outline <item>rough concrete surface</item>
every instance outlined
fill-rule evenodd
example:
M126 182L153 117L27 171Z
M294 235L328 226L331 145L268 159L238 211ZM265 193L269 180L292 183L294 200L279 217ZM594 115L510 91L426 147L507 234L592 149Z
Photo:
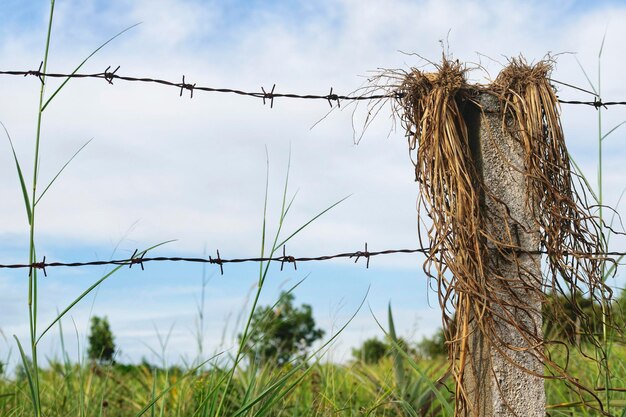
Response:
M486 193L483 197L483 209L487 215L487 228L493 235L505 242L519 243L521 250L536 251L539 247L539 233L532 219L532 211L527 204L527 191L524 173L524 158L522 145L507 132L503 132L498 99L483 92L478 99L484 111L482 116L478 108L466 112L472 150L478 161L478 167L486 189L491 190L491 196ZM478 331L473 332L469 340L470 353L463 385L473 405L469 411L469 415L484 417L545 417L545 391L543 378L530 374L527 370L543 375L543 365L518 329L505 323L498 323L497 336L504 342L491 347ZM496 263L503 279L493 278L498 280L496 288L503 288L500 297L505 300L525 300L529 313L512 307L497 307L501 312L513 315L517 324L541 340L541 301L537 294L520 287L520 283L533 286L537 291L541 291L541 255L519 254L516 263L501 257L489 260ZM513 366L512 361L526 370ZM508 360L497 349L502 349ZM477 405L480 411L472 410Z

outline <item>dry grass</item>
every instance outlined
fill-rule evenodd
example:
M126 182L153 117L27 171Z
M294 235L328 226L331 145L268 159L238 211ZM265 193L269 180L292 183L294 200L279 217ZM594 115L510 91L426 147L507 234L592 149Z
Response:
M550 296L564 295L572 301L576 314L568 320L578 320L584 326L592 321L577 303L580 292L604 304L611 291L603 282L605 242L598 219L587 202L585 188L575 185L576 175L572 173L560 120L558 100L549 79L553 64L549 59L530 66L521 58L512 60L490 86L469 85L466 80L467 69L463 65L444 57L434 72L427 73L418 69L386 71L376 81L387 79L382 88L397 94L393 109L406 132L410 150L414 156L416 181L420 183L420 223L426 224L427 245L419 239L430 250L423 268L437 282L439 299L443 313L443 323L449 349L450 371L456 382L456 414L480 415L480 411L463 388L470 350L469 335L477 330L486 342L508 360L516 362L512 350L525 350L546 365L549 372L542 377L560 379L579 394L587 393L597 400L597 408L602 412L602 403L591 390L567 372L567 367L552 362L546 346L554 342L543 338L537 327L520 324L512 310L524 312L533 317L542 314L529 308L528 299L544 300ZM523 147L527 210L532 214L532 231L511 217L496 219L484 210L484 199L498 200L491 191L485 187L471 149L467 125L462 109L481 92L497 96L500 102L503 131L513 136ZM540 243L537 249L547 254L548 273L543 283L522 278L524 270L514 285L503 285L508 279L499 269L495 257L520 265L520 257L530 254L520 249L507 225L505 233L496 233L488 226L494 222L517 225L538 235ZM525 346L515 346L501 338L499 330L503 324L515 330L525 342Z
M402 94L399 104L402 124L407 133L410 150L416 149L415 171L416 179L421 185L419 203L424 209L431 222L427 230L428 245L430 252L424 265L425 273L437 280L439 298L443 313L444 330L449 344L451 371L456 383L457 411L466 401L462 381L466 364L468 324L471 318L471 309L475 308L478 317L484 317L484 311L489 308L488 286L484 279L489 276L483 256L487 251L484 235L485 221L480 205L480 179L470 149L468 131L460 107L460 101L470 97L470 88L465 79L465 69L457 62L450 61L445 59L436 73L425 73L415 69L407 74L399 89Z
M510 65L503 69L492 86L503 102L503 129L507 129L506 118L513 120L513 135L520 139L525 151L525 163L528 194L527 205L533 212L533 217L542 233L542 249L547 253L550 279L549 287L556 292L570 293L574 302L575 291L582 291L596 297L612 292L603 282L602 264L609 259L602 255L607 249L598 219L592 212L592 207L588 204L584 187L576 187L566 146L560 121L560 112L557 98L548 78L553 66L551 61L542 61L533 66L527 64L523 58L511 60ZM566 288L561 287L559 277L565 282ZM603 298L596 298L601 303Z

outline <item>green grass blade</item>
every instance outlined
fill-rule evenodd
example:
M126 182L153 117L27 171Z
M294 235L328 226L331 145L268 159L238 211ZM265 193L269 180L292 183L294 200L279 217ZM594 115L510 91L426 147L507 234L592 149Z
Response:
M626 120L623 121L611 129L601 137L601 141L602 141L612 133L620 127L626 123Z
M35 342L36 346L40 340L64 315L87 295L94 289L104 281L116 272L121 268L128 265L124 264L123 265L119 265L99 279L93 284L70 303L52 322L39 336ZM173 241L165 241L142 251L137 253L134 259L139 258L143 256L149 251L155 248L171 242Z
M604 47L608 28L606 28L604 32L600 47L598 54L598 58L599 60L602 58L603 50Z
M347 327L353 320L362 308L369 294L370 288L369 285L359 305L355 311L352 315L336 333L332 336L324 343L309 356L314 356L320 353L334 341Z
M626 188L624 188L621 193L614 207L614 208L609 225L609 230L612 231L614 222L618 214L617 209L619 207L620 203L626 192ZM608 249L611 236L614 234L610 232L609 233L606 240L606 245L607 249ZM621 220L620 218L620 222L621 224Z
M198 370L210 361L221 355L224 352L219 352L197 366L191 369L184 374L174 383L170 385L165 389L161 391L158 395L152 397L151 401L142 408L134 417L140 417L153 407L156 402L176 387L187 378L190 376L195 375L196 371Z
M308 370L301 375L292 383L285 388L283 390L268 401L253 415L256 417L261 417L266 415L272 411L272 407L279 401L286 396L302 382L308 373ZM283 386L286 384L282 384Z
M596 204L600 204L600 201L598 197L594 191L591 185L586 177L575 160L569 152L568 151L568 155L574 169L579 178L583 181L587 189L591 194Z
M119 265L111 271L102 277L93 284L67 306L38 337L35 342L36 345L46 333L73 307L94 289L104 281L116 272L121 268L127 265Z
M590 86L592 90L596 95L596 96L600 96L599 95L597 91L596 88L590 78L582 65L576 56L574 56L575 59L579 67L583 73Z
M22 346L19 340L16 335L13 335L14 339L16 340L22 361L23 366L27 377L28 382L34 409L37 410L39 409L38 404L38 399L37 390L35 386L28 361Z
M55 0L51 0L51 5L49 19L47 29L46 42L44 55L43 66L43 72L46 73L48 59L50 42L51 38L53 18L54 14L55 6ZM42 82L42 88L44 87L45 83ZM44 80L44 77L41 78Z
M620 255L616 260L614 264L612 264L606 272L603 278L605 280L612 276L612 275L617 267L617 265L621 262L624 257L624 255Z
M252 400L244 404L232 417L236 417L241 415L252 408L253 406L266 399L266 397L270 396L269 403L274 404L282 398L292 389L303 380L311 368L306 369L301 376L284 391L276 393L276 391L283 387L292 376L302 368L302 365L297 365L283 376L266 388L256 397ZM258 412L263 411L264 407ZM258 416L258 413L254 414Z
M266 154L266 171L265 192L264 196L263 217L262 225L261 244L261 257L263 258L265 254L265 250L267 227L267 212L269 189L269 168L270 170L269 161L269 156L268 152L267 147L265 148ZM263 264L264 263L260 262L260 266L259 273L262 274L263 268Z
M350 195L341 199L325 209L316 215L300 227L288 237L278 244L276 246L277 249L285 244L296 235L320 217L338 205L350 197Z
M226 385L226 392L230 386L237 366L242 357L243 350L248 339L249 327L259 299L266 278L269 270L270 262L265 263L260 263L258 286L246 324L241 335L238 349L234 359L234 363L232 368L229 372L229 376ZM274 236L270 257L283 245L311 223L332 208L347 198L347 197L337 202L315 216L280 243L277 243L281 233L286 213L291 206L293 198L288 202L287 194L289 179L290 161L289 163L283 191L281 210L277 230ZM263 257L265 253L266 235L266 224L269 183L269 156L267 156L267 170L263 220L261 254ZM217 417L221 416L222 409L224 402L225 396L222 396L216 412Z
M35 202L35 206L38 204L41 199L56 180L61 174L64 170L69 164L93 139L94 138L91 138L80 147L73 155L62 167L53 178L36 200Z
M207 392L205 397L199 404L195 413L190 417L196 417L202 410L205 405L207 405L208 401L211 400L211 410L215 409L219 404L215 405L217 396L215 394L221 385L229 378L230 372L227 372L222 375L214 385L212 389L208 392ZM209 415L212 417L217 416L217 412L213 412ZM224 399L225 395L221 395L220 403Z
M231 385L236 370L248 339L249 328L263 287L264 282L268 272L270 263L259 262L259 278L257 288L254 299L241 336L237 351L235 355L232 368L228 373L228 378L226 381L225 391L227 392ZM265 149L266 157L266 174L265 189L263 211L262 232L261 237L261 258L265 257L266 238L267 228L267 211L269 196L269 173L270 167L268 150L266 145ZM226 395L223 395L219 401L215 416L220 417ZM282 224L284 211L282 211L279 223L279 231ZM274 245L269 257L273 255L276 246ZM273 241L275 242L278 238L278 231Z
M239 416L259 402L263 400L266 396L275 391L278 387L283 385L292 375L303 367L304 361L299 362L301 363L295 365L292 369L264 390L253 400L248 403L243 405L241 409L231 417ZM321 352L333 342L353 320L361 309L365 302L369 293L369 286L359 306L353 314L339 330L309 356L310 357L318 355ZM293 364L304 357L300 356L289 362L289 364ZM304 371L302 377L308 374L313 367L308 367ZM317 363L318 359L314 362Z
M274 392L278 388L282 386L286 383L287 379L291 377L298 369L294 368L278 380L266 388L256 397L252 400L245 404L236 412L231 417L236 417L240 416L249 410L254 406L266 398L270 394ZM276 398L276 396L271 398Z
M19 179L25 205L28 221L29 225L32 224L32 216L30 200L21 168L19 161L17 157L16 152L9 133L5 125L0 121L0 125L2 125L8 139L13 155Z
M104 47L111 42L126 32L141 24L142 23L137 23L126 28L115 35L102 44L97 48L89 55L75 68L71 74L72 75L76 74L83 65L92 57ZM41 108L41 113L45 110L48 105L53 99L70 80L73 77L68 76L63 82L47 100Z
M408 416L415 417L420 417L410 404L403 400L399 402L399 403Z
M242 400L243 404L247 403L252 396L255 388L257 387L255 376L258 370L258 362L255 360L250 360L251 363L249 367L248 371L251 377Z
M295 195L294 195L285 209L285 205L287 200L287 196L291 166L291 144L290 142L288 157L288 161L283 192L281 211L281 216L280 220L283 221L287 214L292 204L295 199Z
M391 341L398 353L401 354L414 371L419 375L428 387L435 395L441 405L445 410L444 415L449 416L454 415L454 411L450 401L446 399L429 377L421 370L419 366L398 344L391 340L390 336L375 316L373 312L371 312L372 316L379 327L383 332Z
M62 324L62 320L58 320L59 330L59 334L61 349L61 354L63 359L63 363L65 372L64 380L65 386L66 391L68 394L72 392L71 387L72 387L73 373L71 370L71 363L66 347ZM57 315L59 313L57 309Z
M155 406L157 401L158 401L155 397L156 393L157 375L157 371L158 370L154 369L152 374L153 380L151 394L151 401L152 405L150 406L151 414L150 412L151 417L155 417Z
M284 217L285 217L289 211L299 191L298 189L294 194L291 199L287 205L286 209L285 210L283 218Z
M39 375L38 354L36 340L37 329L38 293L38 285L37 270L32 270L28 277L28 305L31 355L32 365L32 377L34 389L34 417L42 417ZM43 101L45 89L45 76L42 76L39 94L35 141L33 162L32 193L28 201L30 209L29 220L29 263L36 262L35 237L35 212L34 201L36 197L37 184L40 158L39 154L40 148L42 120L42 113L41 109ZM44 73L47 71L48 59L49 54L55 5L55 0L51 0L49 17L46 35L44 58L41 65Z
M402 357L398 352L395 352L393 359L394 365L394 369L398 388L399 388L403 395L406 385L406 381L404 371L404 365ZM394 344L399 346L399 342L396 334L394 322L392 312L391 304L389 301L388 308L388 314L389 334Z
M228 391L232 382L237 367L244 348L247 342L249 329L263 286L265 278L269 269L269 263L259 262L259 278L257 288L250 312L247 318L234 359L232 369L228 372L228 376L226 383L225 391ZM269 196L269 153L266 145L265 149L266 157L266 175L262 225L261 242L261 249L260 254L261 258L265 257L265 253L267 226L267 211ZM226 395L223 395L219 401L215 416L220 417ZM281 212L281 220L283 214ZM278 239L276 235L275 241ZM270 256L273 254L274 248Z

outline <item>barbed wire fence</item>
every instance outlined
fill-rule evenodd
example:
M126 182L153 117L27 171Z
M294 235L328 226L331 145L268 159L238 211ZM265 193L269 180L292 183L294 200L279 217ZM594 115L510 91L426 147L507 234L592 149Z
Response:
M0 76L8 76L37 77L43 85L46 78L83 79L101 79L112 85L117 81L135 82L161 85L178 89L181 97L186 90L192 99L195 91L214 93L231 94L260 99L273 109L275 99L326 100L332 109L334 103L341 108L341 101L363 101L403 98L401 91L382 94L337 94L331 86L328 94L313 94L281 93L276 90L276 84L273 84L271 90L261 87L261 91L245 91L239 89L203 86L188 82L185 76L178 82L149 77L137 77L118 74L120 66L112 71L110 65L103 72L93 73L65 73L43 72L41 64L37 70L0 70ZM40 270L47 276L46 268L63 267L81 267L111 265L120 266L127 265L131 267L138 264L144 271L144 264L150 262L180 262L219 265L220 273L224 275L224 265L255 262L279 262L281 272L286 264L291 264L296 270L298 263L333 260L342 258L353 259L355 263L364 258L368 269L371 257L400 254L430 253L430 248L398 249L388 249L376 251L370 251L366 242L364 250L317 256L296 257L287 254L284 245L281 256L238 258L222 258L218 249L215 257L163 256L146 257L147 250L139 253L137 249L129 258L109 260L96 260L81 262L47 262L45 255L41 262L6 264L0 264L0 269L28 269L31 274L34 269ZM554 83L592 95L594 100L564 100L559 98L560 103L564 104L592 106L596 109L612 106L626 106L626 101L604 101L597 93L559 80L550 79ZM613 251L599 253L590 255L606 258L617 264L626 256L626 252ZM530 254L546 254L546 251L535 251ZM565 253L562 255L575 255L575 253ZM619 257L614 260L609 257Z
M191 99L195 91L230 94L262 99L264 105L268 103L272 109L276 98L319 100L327 101L331 108L335 102L337 107L341 107L341 101L357 101L380 100L390 98L403 98L403 93L395 92L383 94L348 94L344 95L335 93L332 86L327 94L311 94L283 93L276 91L276 84L273 84L271 90L261 86L261 91L246 91L238 89L203 86L188 82L183 74L182 81L178 82L155 78L127 76L118 74L119 66L114 70L110 72L111 66L107 67L103 72L95 73L62 73L42 72L41 66L36 70L20 70L0 71L0 75L9 76L37 77L43 84L45 78L86 79L102 79L112 86L116 80L131 82L136 82L157 84L175 88L179 90L179 96L182 96L185 91L189 91ZM601 107L606 108L610 106L626 106L626 101L604 101L596 93L574 85L557 80L551 79L554 83L590 94L595 98L591 100L564 100L559 98L559 102L563 104L582 105L592 106L597 109Z
M369 251L367 242L363 250L308 257L303 256L297 257L286 254L286 246L282 247L282 255L278 256L239 258L222 258L218 249L215 257L183 257L165 256L145 257L147 251L136 250L129 258L106 260L96 260L81 262L47 262L45 255L41 261L28 264L0 264L0 269L29 269L32 274L32 269L39 269L47 276L46 268L55 267L78 267L112 265L118 266L128 265L130 269L134 265L139 265L144 271L144 263L153 262L185 262L190 263L213 264L219 266L221 275L224 275L224 264L271 262L280 263L281 272L286 264L291 264L297 271L297 264L306 262L325 261L344 258L351 259L356 263L361 259L365 259L367 269L370 264L370 258L380 256L399 254L413 254L417 253L430 254L430 248L398 249L388 249L376 251ZM626 252L612 251L590 254L617 263L622 257L626 256ZM538 250L536 251L524 251L525 254L547 254L546 251ZM580 255L576 252L567 252L562 255ZM616 261L609 257L619 257Z

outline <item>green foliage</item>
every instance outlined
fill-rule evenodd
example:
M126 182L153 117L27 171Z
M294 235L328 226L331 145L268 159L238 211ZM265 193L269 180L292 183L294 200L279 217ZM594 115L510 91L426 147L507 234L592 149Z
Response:
M42 390L42 407L44 416L133 417L152 400L151 386L168 387L178 384L157 402L154 415L171 417L214 416L218 399L226 395L223 412L225 416L234 416L245 402L245 392L253 398L272 382L288 372L288 367L279 368L270 363L258 368L241 366L226 393L224 383L228 370L209 364L206 369L186 377L158 368L150 370L138 365L94 367L87 363L82 366L75 364L68 368L48 366L40 370L42 386L54 388ZM393 360L386 356L377 364L368 365L361 362L343 365L330 363L313 364L305 378L286 395L268 406L264 415L260 410L267 402L262 402L245 415L281 417L362 416L380 417L413 416L446 417L451 415L434 394L441 395L451 406L453 397L447 389L453 386L449 376L444 380L445 386L435 382L446 373L447 364L445 359L422 360L415 362L423 376L411 367L406 374L405 396L400 399L393 373ZM0 416L33 417L25 381L0 380ZM548 413L553 416L587 416L600 415L586 410L584 405L557 380L547 380ZM584 382L594 382L597 372L595 363L573 352L569 359L571 369ZM626 346L615 345L612 380L615 387L624 387L626 379ZM618 417L626 405L626 392L615 392L611 412ZM286 384L295 383L304 374L304 369L290 376ZM554 359L560 362L566 360L565 351L554 352ZM152 416L150 409L143 416Z
M544 329L544 333L552 339L561 340L574 344L580 345L581 341L591 341L591 339L602 332L602 306L585 296L580 292L576 292L573 296L566 297L563 295L551 295L543 305Z
M614 342L624 341L623 329L626 328L626 291L622 290L619 294L615 294L612 303L605 309L597 302L590 300L588 296L578 293L573 297L550 297L543 306L544 318L544 332L552 338L565 341L571 344L582 344L597 341L603 333L603 325L605 321L610 334L609 339ZM582 315L577 312L582 311Z
M445 344L445 335L443 329L439 328L433 336L429 337L423 337L421 341L417 345L417 350L421 357L431 359L447 355L447 350Z
M304 304L299 307L293 306L294 296L290 293L282 292L278 303L274 306L258 307L252 317L251 326L254 330L249 336L246 342L245 351L254 359L264 364L271 360L280 365L284 365L297 355L305 354L310 346L317 340L323 338L324 330L315 327L315 321L312 315L312 309L310 305ZM239 335L240 341L243 336Z
M612 306L614 323L616 328L621 329L626 328L626 289L622 289L618 297L616 297Z
M393 343L389 343L382 341L375 337L364 341L360 348L352 348L352 355L355 360L368 364L375 364L387 356L392 356L394 353ZM415 356L420 352L413 348L405 339L400 337L395 340L399 348L406 353L410 355Z
M355 359L362 362L366 364L377 364L389 351L389 345L375 337L365 340L360 348L352 348L352 354Z
M95 316L91 318L91 324L90 333L88 337L89 346L88 349L88 356L90 360L95 361L101 364L109 364L113 363L113 357L115 350L114 337L107 318L106 317L102 318Z
M543 305L544 333L552 339L561 340L570 344L582 344L592 342L593 337L597 338L602 332L603 319L602 306L586 297L580 291L573 297L566 297L562 295L548 297L547 301ZM445 336L443 330L439 329L432 337L425 337L417 345L418 354L422 357L430 359L446 355ZM609 312L613 329L617 330L612 339L616 341L622 339L621 329L626 328L626 291L622 291L615 299ZM578 314L581 310L584 314Z
M543 306L544 333L552 339L561 340L570 344L578 344L591 342L592 337L597 337L601 334L603 321L602 306L578 292L573 298L561 295L549 297ZM422 357L430 359L446 355L445 336L443 330L439 329L432 337L425 337L417 345L418 354ZM617 342L623 335L619 332L626 327L626 291L622 291L614 300L610 312L612 327L617 330L613 339ZM583 311L583 315L576 312ZM581 317L587 317L586 321Z

